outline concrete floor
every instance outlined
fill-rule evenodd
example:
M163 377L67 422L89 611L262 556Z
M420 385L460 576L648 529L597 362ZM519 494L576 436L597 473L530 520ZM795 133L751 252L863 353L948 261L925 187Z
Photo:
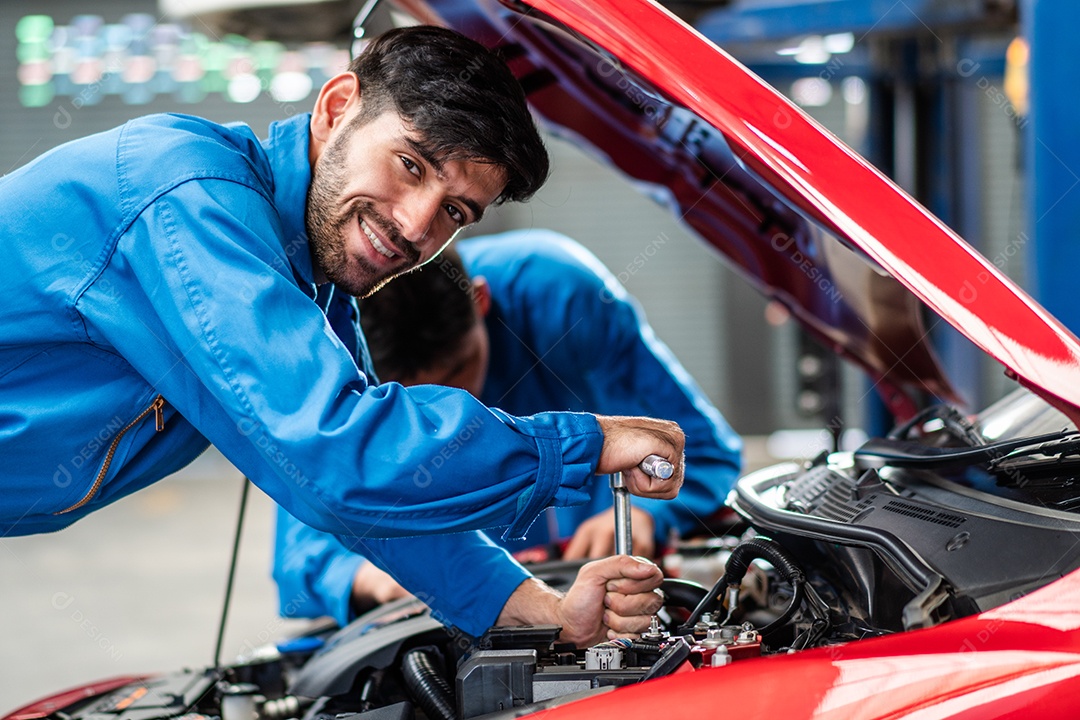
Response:
M131 496L56 534L0 539L0 716L25 703L74 685L121 674L175 670L185 666L210 665L213 655L241 489L241 475L213 449L179 474ZM246 649L280 636L303 622L278 619L276 591L269 574L274 503L253 486L250 495L232 607L222 657L230 660Z
M182 472L94 514L56 534L0 539L0 715L41 697L94 680L131 673L143 674L211 664L241 491L241 474L213 449ZM222 656L227 662L246 650L293 632L307 621L286 621L278 618L276 590L269 573L274 503L252 486L240 552L237 578ZM746 470L770 463L764 438L746 438ZM807 446L805 457L817 451Z

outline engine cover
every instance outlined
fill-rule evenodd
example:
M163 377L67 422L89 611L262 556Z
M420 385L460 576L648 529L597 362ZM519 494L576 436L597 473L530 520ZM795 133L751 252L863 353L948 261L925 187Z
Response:
M824 463L808 468L793 464L779 465L745 476L738 484L731 504L757 530L774 536L798 555L830 556L834 563L814 563L824 570L837 563L831 579L860 599L860 614L885 629L910 629L995 607L1080 567L1080 547L1074 542L1080 523L1075 515L1003 498L961 484L933 471L896 468L861 469L849 453L835 453ZM903 606L892 613L897 598L889 596L898 584L908 591ZM1038 563L1029 549L1039 547Z

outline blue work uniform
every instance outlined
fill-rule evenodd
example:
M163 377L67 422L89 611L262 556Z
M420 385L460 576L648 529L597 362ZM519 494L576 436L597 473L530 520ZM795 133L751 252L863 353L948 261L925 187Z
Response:
M445 575L456 568L414 536L400 542L379 539L506 526L508 536L521 535L547 506L583 502L604 441L594 416L556 412L522 419L486 407L462 390L371 383L355 360L363 354L354 301L328 286L316 288L304 218L310 177L308 115L273 124L263 143L246 126L224 126L187 116L155 115L60 147L0 179L0 285L5 289L0 316L0 489L0 536L54 531L183 467L212 443L260 488L304 523L327 532L364 538L370 557L400 569L449 620L472 632L490 625L506 598L470 595L470 579ZM480 570L497 568L514 588L527 574L476 533L463 533L454 542L492 560ZM474 579L473 587L492 583L488 574Z
M593 412L608 415L643 415L676 421L686 433L685 481L678 497L670 501L636 498L631 501L653 515L658 545L664 543L672 531L682 535L700 526L721 507L740 470L741 441L667 347L657 338L634 300L594 255L567 237L550 231L526 230L463 241L456 245L469 274L484 277L491 288L491 308L485 320L490 346L490 362L481 399L485 404L522 416L545 409ZM363 559L332 536L308 528L279 511L274 574L281 594L281 608L294 616L332 615L341 624L350 618L349 599L353 578ZM549 510L549 517L535 523L524 538L502 541L502 546L515 551L569 538L583 521L612 507L612 495L605 476L595 476L590 485L590 498L586 504ZM300 595L309 602L289 602Z

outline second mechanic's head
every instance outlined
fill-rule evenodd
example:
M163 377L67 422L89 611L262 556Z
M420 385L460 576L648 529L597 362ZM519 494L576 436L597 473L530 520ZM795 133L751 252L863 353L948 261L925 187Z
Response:
M448 248L426 266L396 279L360 302L361 323L370 348L376 371L381 381L396 381L406 385L436 384L465 389L479 398L487 374L489 351L488 333L483 319L491 307L490 289L483 277L470 279L456 251Z
M310 123L312 178L307 201L307 226L318 281L332 281L351 294L365 296L388 280L433 258L461 228L479 220L488 206L510 200L525 201L543 184L548 172L548 157L525 102L524 93L503 61L481 45L452 31L431 26L393 29L373 41L352 63L349 71L331 78L320 91Z

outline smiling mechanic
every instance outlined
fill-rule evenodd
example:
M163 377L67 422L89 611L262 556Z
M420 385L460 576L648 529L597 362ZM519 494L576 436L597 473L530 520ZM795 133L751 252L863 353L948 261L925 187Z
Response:
M686 479L677 500L636 500L631 508L634 552L648 557L674 533L681 535L702 527L721 507L739 472L741 441L667 347L659 341L634 300L594 255L568 237L545 230L523 230L463 241L421 269L399 279L360 302L361 320L378 377L410 386L427 382L466 389L487 405L521 416L547 408L663 417L677 422L686 434ZM408 594L394 579L363 559L363 541L337 537L308 528L278 509L274 572L284 613L303 617L332 616L343 626L356 611ZM534 523L525 537L500 543L517 553L568 539L563 559L599 558L614 553L612 495L606 477L594 478L587 504L548 510L548 518Z
M302 522L324 531L367 539L386 566L425 596L442 617L473 634L494 623L550 622L564 625L564 639L580 643L643 629L658 605L656 566L626 557L590 566L564 598L531 577L476 532L434 539L404 536L505 526L507 537L521 536L545 507L585 502L592 474L625 469L632 493L649 497L674 497L681 482L682 434L670 421L558 413L519 418L486 408L463 390L372 384L361 367L367 357L353 298L430 259L491 203L529 198L547 176L547 157L518 86L504 64L480 45L437 27L388 32L320 91L312 113L274 124L261 144L246 126L223 126L187 116L150 116L56 149L0 180L0 283L6 289L0 321L0 449L5 459L0 536L54 531L187 465L212 443L257 485ZM635 466L652 452L676 462L675 481L655 482Z

